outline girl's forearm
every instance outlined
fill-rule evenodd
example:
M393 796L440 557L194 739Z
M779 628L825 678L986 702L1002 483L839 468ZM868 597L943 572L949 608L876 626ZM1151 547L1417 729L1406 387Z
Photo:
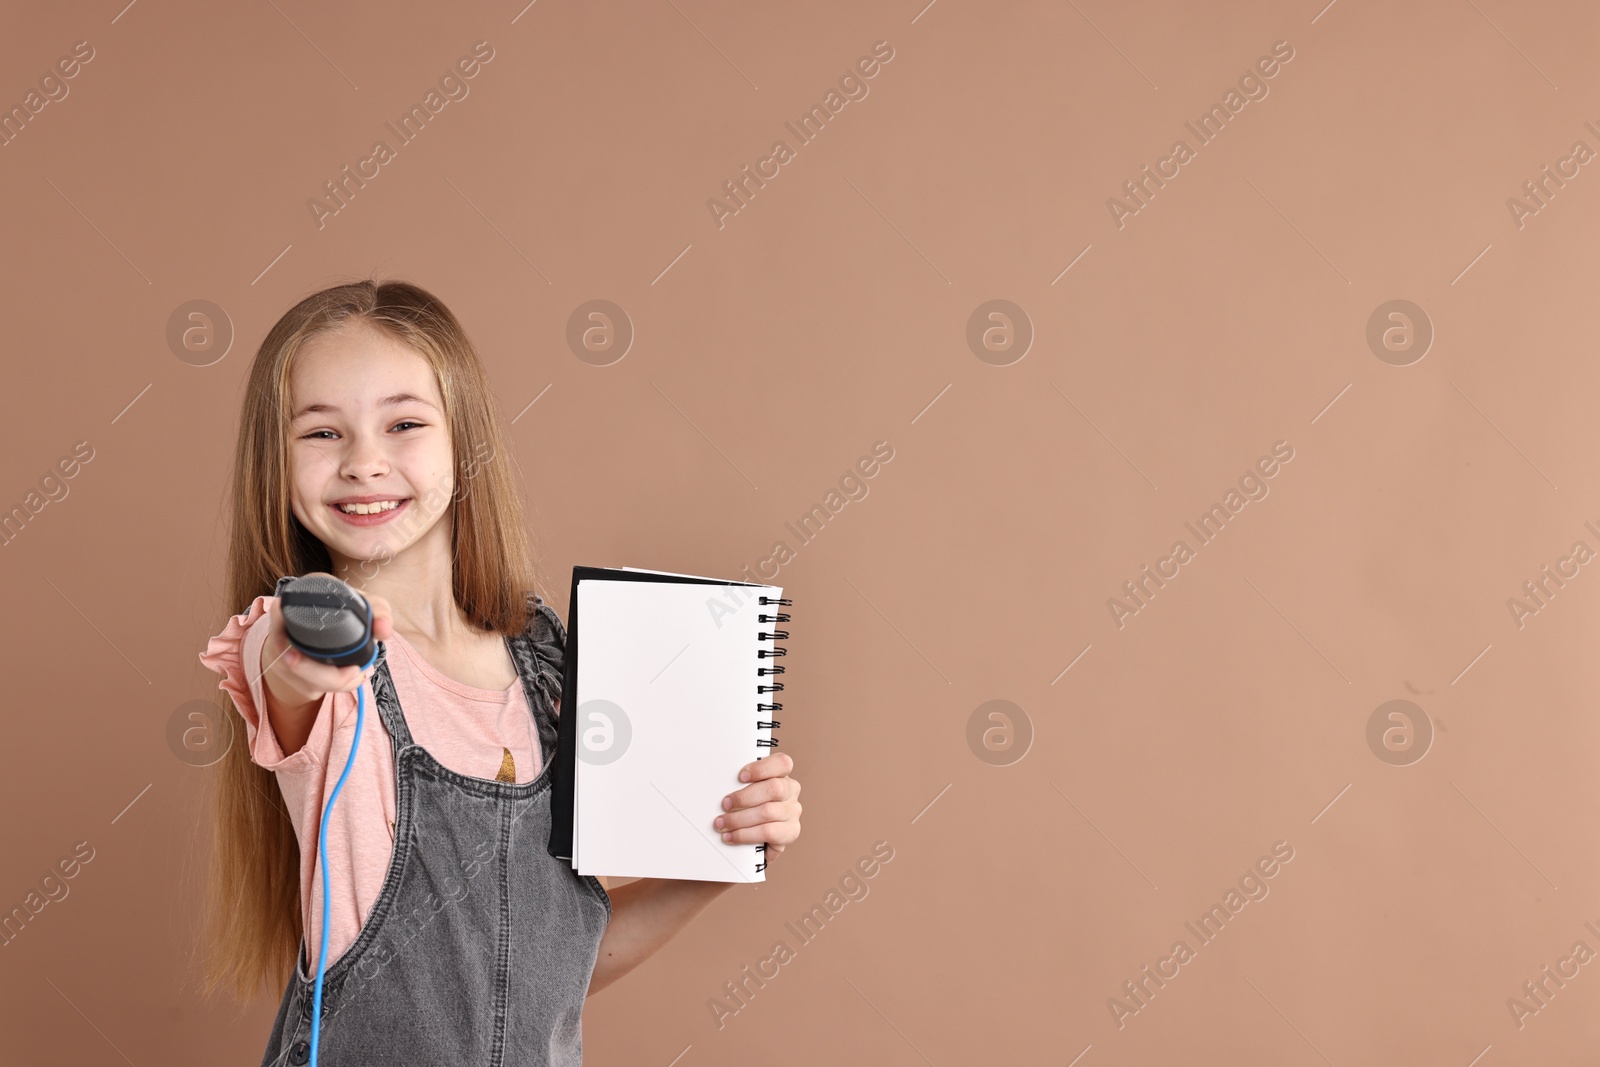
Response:
M610 891L612 914L600 944L588 991L591 995L623 976L656 952L733 883L691 880L639 879Z

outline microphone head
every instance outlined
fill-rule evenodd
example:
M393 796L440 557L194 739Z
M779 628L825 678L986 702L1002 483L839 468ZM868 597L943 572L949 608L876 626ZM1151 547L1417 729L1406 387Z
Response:
M325 575L281 578L275 591L288 640L306 656L339 667L353 665L365 667L375 656L371 607L367 600L342 581Z

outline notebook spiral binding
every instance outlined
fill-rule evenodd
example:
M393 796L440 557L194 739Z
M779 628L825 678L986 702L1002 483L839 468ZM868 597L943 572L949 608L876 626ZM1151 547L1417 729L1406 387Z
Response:
M769 615L760 613L757 618L758 623L775 624L771 632L758 631L757 638L761 641L789 639L789 631L775 628L777 624L790 622L790 614L780 612ZM782 702L757 701L756 710L758 715L756 726L757 730L773 730L782 725L776 719L761 719L761 713L782 711ZM785 656L787 650L780 646L757 649L757 659L773 659ZM769 666L757 666L758 678L786 673L785 667L779 663ZM763 684L758 683L756 689L757 695L781 692L784 687L782 682ZM793 606L791 599L760 596L757 601L761 605ZM755 868L758 873L765 870L766 843L756 845L756 851L763 856ZM778 739L757 738L757 746L768 749L777 748Z

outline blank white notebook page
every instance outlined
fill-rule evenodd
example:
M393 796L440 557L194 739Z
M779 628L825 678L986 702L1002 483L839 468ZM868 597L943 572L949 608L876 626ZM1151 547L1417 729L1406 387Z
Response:
M753 844L725 844L712 823L721 812L721 798L745 785L736 778L741 767L772 750L756 745L772 731L757 729L757 722L772 715L757 709L758 702L775 702L772 694L759 694L756 686L772 682L756 671L775 662L756 655L776 642L758 636L775 628L757 620L781 609L758 603L759 596L780 597L781 588L661 582L584 580L578 584L578 704L573 864L581 873L622 877L650 877L747 882L765 881L757 867L764 857Z

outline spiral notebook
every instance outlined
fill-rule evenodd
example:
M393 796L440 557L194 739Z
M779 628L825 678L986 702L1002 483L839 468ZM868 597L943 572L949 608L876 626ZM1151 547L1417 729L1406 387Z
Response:
M774 749L784 665L787 614L781 587L634 568L615 569L575 566L568 611L564 685L552 782L552 825L548 850L582 874L740 882L765 881L765 845L724 843L712 824L724 796L744 786L736 777L741 767Z

